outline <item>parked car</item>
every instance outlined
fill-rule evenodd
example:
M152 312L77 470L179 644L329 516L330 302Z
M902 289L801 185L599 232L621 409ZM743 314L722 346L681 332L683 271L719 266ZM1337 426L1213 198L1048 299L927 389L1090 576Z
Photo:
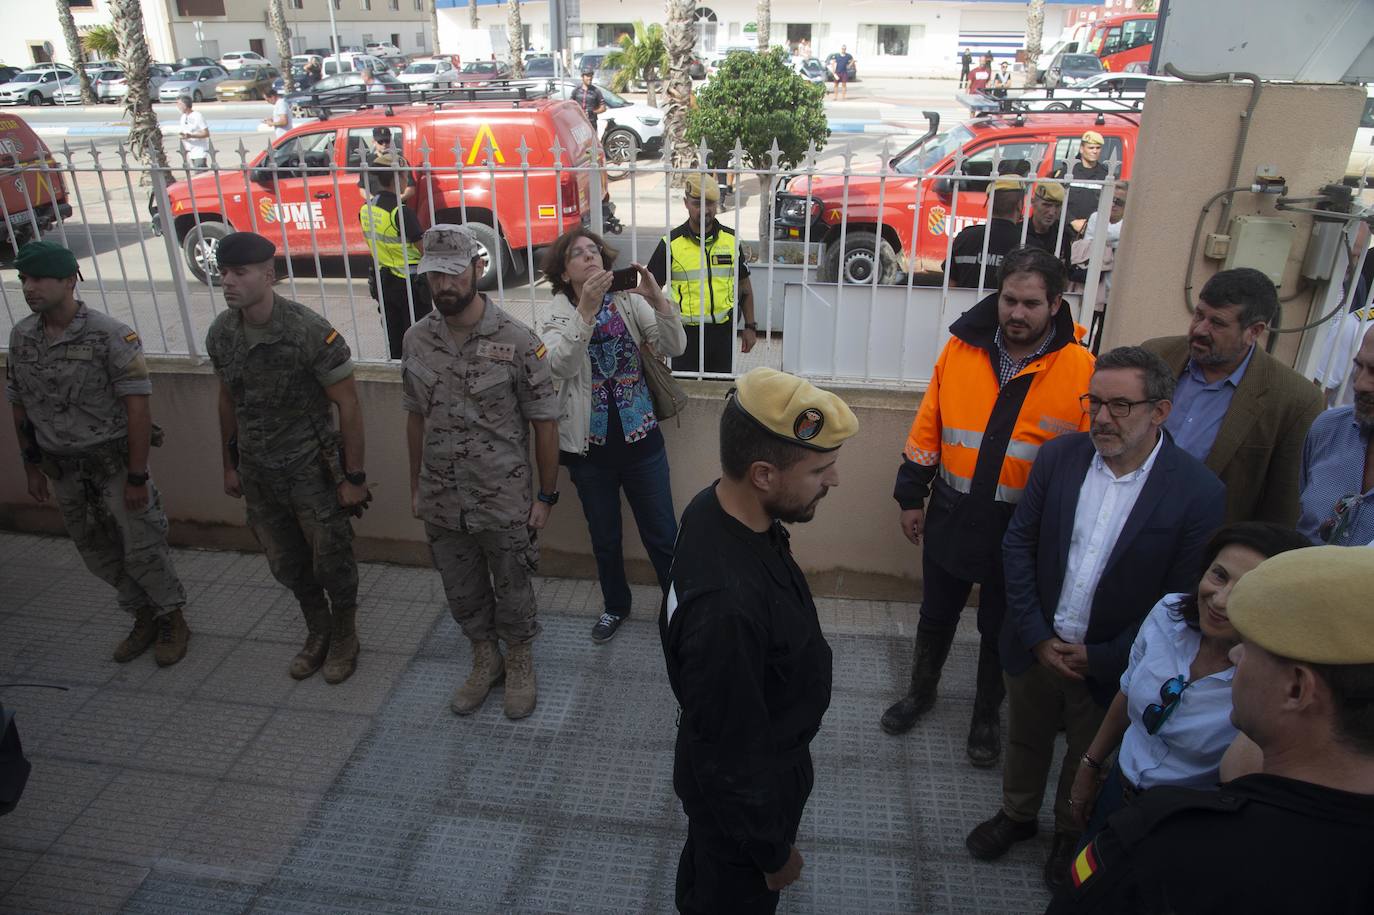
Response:
M293 70L299 68L303 69L312 64L322 67L323 61L323 57L317 54L307 53L293 55L290 59L290 65Z
M292 66L291 75L294 87L293 91L305 91L311 88L314 84L310 79L308 72L303 68ZM271 83L279 94L284 93L286 81L283 75L279 73Z
M365 194L352 173L362 167L376 127L390 127L405 158L413 164L423 161L421 147L427 148L434 171L417 190L414 203L421 225L466 222L482 246L485 263L479 288L495 288L499 277L513 277L526 261L526 249L550 245L564 228L581 224L600 203L591 199L587 171L554 170L550 146L560 145L564 162L597 155L596 142L582 113L573 102L545 99L459 102L438 107L415 105L365 111L295 127L256 157L240 176L198 175L168 188L175 231L190 270L201 282L219 283L215 252L220 239L236 230L257 230L302 257L368 256L368 248L356 221ZM530 152L528 177L518 169L499 172L490 180L457 173L454 146L462 145L465 166L478 163L479 133L510 161L524 138L543 138ZM228 194L230 186L242 189L243 194Z
M376 74L390 73L390 67L386 62L372 55L350 52L340 54L337 58L331 57L325 59L322 68L322 75L326 77L344 73L360 73L364 70L370 69Z
M158 88L158 98L165 102L174 102L182 95L188 95L196 102L216 98L217 87L222 82L230 78L228 72L216 65L201 67L191 67L178 71Z
M797 73L810 82L817 83L824 83L834 79L833 75L820 59L813 57L809 58L793 58L793 68Z
M128 92L128 84L125 72L117 68L108 68L101 71L92 79L93 89L99 102L118 102L124 100ZM171 70L162 65L153 64L149 67L148 82L151 97L156 98L159 88L175 75ZM68 86L63 92L75 89L79 100L79 82L72 86Z
M1061 52L1045 73L1045 86L1052 89L1062 87L1073 87L1103 72L1104 68L1101 59L1091 54L1067 53Z
M404 103L408 100L407 86L389 74L374 75L374 85L378 86L370 100L361 71L325 77L308 89L287 96L287 101L295 118L314 117L326 119L338 111L363 108L382 101L400 101Z
M607 111L598 116L598 132L609 160L627 161L642 153L655 154L662 149L664 137L664 112L658 108L629 100L605 86L597 86L606 102ZM539 85L547 88L551 97L570 100L572 91L580 85L580 80L570 79L541 81Z
M189 57L179 59L173 63L174 72L193 67L220 66L213 58L203 57Z
M65 100L57 98L57 93L67 86L74 83L79 85L79 80L74 71L69 68L59 69L52 68L36 69L31 68L14 75L10 81L0 86L0 104L26 104L34 106L45 104L56 104Z
M392 43L388 42L367 42L364 46L364 51L377 57L403 56L399 47Z
M384 55L379 58L385 63L389 71L394 75L398 75L408 67L410 63L410 59L403 55Z
M454 81L455 86L468 87L484 87L495 81L512 79L512 71L510 65L504 61L488 61L470 61L462 65Z
M219 60L219 65L227 70L233 70L245 66L263 66L271 64L268 59L254 51L238 51L225 53Z
M999 158L999 175L1046 176L1067 169L1074 159L1085 130L1101 132L1105 140L1102 159L1121 162L1121 178L1130 179L1139 128L1139 114L1116 114L1100 125L1094 113L1010 113L977 117L939 133L939 118L932 113L929 131L889 161L892 175L884 182L876 176L795 178L783 183L774 210L774 239L824 243L819 277L832 281L843 273L846 282L869 283L876 271L880 283L892 282L901 271L918 274L940 273L950 235L987 219L988 187L997 176L992 173L993 158ZM962 153L964 170L959 177L952 174ZM843 230L845 240L842 252L838 243Z
M453 86L458 77L458 69L446 58L416 60L398 74L397 78L403 83L420 90L444 89Z
M609 85L617 68L607 66L605 62L607 57L613 53L623 52L620 47L602 47L588 50L574 57L574 63L573 76L579 75L584 69L591 68L594 72L594 82L599 85Z
M222 82L216 87L216 95L222 101L253 100L261 99L267 90L282 75L276 68L269 66L244 66L229 74L229 79Z
M118 62L114 60L102 60L100 61L90 61L81 64L81 69L86 72L89 78L94 78L95 74L106 69L116 69L120 66Z
M0 65L0 84L8 83L13 77L22 72L21 68L13 66Z
M35 231L47 233L59 218L68 218L72 214L61 170L46 145L20 116L8 115L0 121L0 171L6 176L0 183L0 195L8 218L0 226L0 257L9 258L25 243L33 239Z
M541 77L553 77L556 73L555 60L550 56L545 55L532 57L525 62L525 75L532 78Z

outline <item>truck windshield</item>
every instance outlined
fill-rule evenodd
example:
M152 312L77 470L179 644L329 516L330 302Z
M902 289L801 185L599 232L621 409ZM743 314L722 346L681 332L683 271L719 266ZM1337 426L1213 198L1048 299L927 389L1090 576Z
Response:
M973 138L973 133L963 125L957 125L948 131L940 134L906 153L893 167L897 173L910 175L928 171L945 158L953 154Z

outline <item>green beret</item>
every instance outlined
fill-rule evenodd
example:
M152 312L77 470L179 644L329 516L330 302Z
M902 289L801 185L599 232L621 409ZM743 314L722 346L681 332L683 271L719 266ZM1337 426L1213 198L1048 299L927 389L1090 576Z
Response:
M814 450L826 452L835 450L858 430L857 418L845 402L836 395L818 388L802 378L767 367L759 367L738 378L731 401L766 431L787 442Z
M65 278L79 274L77 259L71 251L56 243L45 241L33 241L21 246L13 263L21 275L46 278Z
M216 263L221 267L254 265L272 260L276 252L276 247L270 240L252 232L236 232L228 235L220 240L215 250Z
M1276 655L1298 661L1334 665L1374 664L1374 549L1366 547L1322 546L1287 551L1266 560L1237 581L1228 600L1227 614L1241 637Z

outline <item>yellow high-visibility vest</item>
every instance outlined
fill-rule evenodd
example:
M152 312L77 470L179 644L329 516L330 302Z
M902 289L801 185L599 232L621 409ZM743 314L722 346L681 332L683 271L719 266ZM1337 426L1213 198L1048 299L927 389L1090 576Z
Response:
M735 234L721 226L714 235L705 240L703 261L703 241L682 234L675 237L665 236L669 261L668 275L672 296L679 306L685 324L725 323L730 320L735 303Z
M415 239L407 239L406 244L402 245L399 222L400 205L390 211L377 204L378 197L374 196L363 204L359 212L359 219L363 233L379 265L398 277L407 277L408 266L419 263L421 255Z

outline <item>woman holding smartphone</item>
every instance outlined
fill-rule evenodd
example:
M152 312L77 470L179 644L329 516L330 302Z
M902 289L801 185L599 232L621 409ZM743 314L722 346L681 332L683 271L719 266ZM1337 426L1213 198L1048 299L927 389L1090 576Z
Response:
M550 314L541 331L560 399L560 462L566 466L584 508L605 606L591 633L597 643L609 642L630 612L631 596L623 561L621 494L623 490L662 589L667 587L676 530L666 449L644 373L642 359L681 355L686 346L686 334L678 311L643 264L632 265L638 282L625 271L611 271L617 253L594 233L580 227L564 234L547 250L542 269L554 291Z

